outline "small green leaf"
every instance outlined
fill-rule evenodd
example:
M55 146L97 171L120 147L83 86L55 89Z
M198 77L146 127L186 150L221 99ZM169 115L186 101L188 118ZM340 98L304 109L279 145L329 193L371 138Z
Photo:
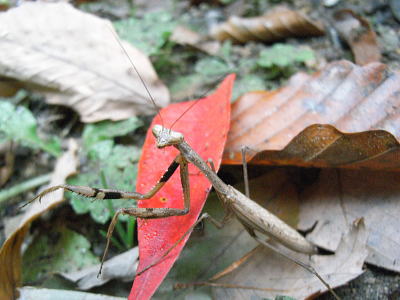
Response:
M36 148L40 148L55 156L60 155L60 143L58 139L54 137L49 141L46 142L40 139L37 133L37 124L35 118L29 110L23 106L16 106L9 102L2 100L0 103L0 133L3 135L1 140L13 140L21 143L29 147Z
M23 258L23 278L24 282L32 282L40 280L56 272L69 272L74 271L99 263L99 259L91 253L89 241L83 236L64 227L53 228L47 235L42 235L38 236L25 252Z
M266 88L265 80L259 76L251 74L252 75L247 75L236 82L234 88L233 87L232 99L236 99L243 94L247 92L261 90L265 90Z
M233 71L231 67L227 65L224 61L218 58L212 57L209 57L202 59L197 62L195 67L195 71L205 77L215 76L215 77L224 75L229 73Z
M229 40L228 40L224 42L223 43L218 53L220 57L226 61L230 61L231 60L232 52L232 42Z
M174 19L171 14L165 11L159 11L145 14L143 19L131 18L115 22L113 23L118 33L121 38L128 41L147 55L156 55L158 52L168 40L177 23Z
M288 296L278 295L280 296L276 296L275 299L276 300L296 300L296 299L289 296Z
M104 121L92 124L86 125L83 134L84 145L86 149L89 149L92 145L97 143L97 142L113 138L113 137L125 135L141 126L142 126L142 122L137 118L133 117L126 120L116 122L108 121Z
M227 5L232 3L236 0L221 0L221 3L225 5Z
M187 94L193 94L196 89L201 85L200 82L202 82L203 78L200 74L194 73L196 74L185 75L177 77L171 84L169 89L172 96L174 98L175 98L179 99L186 98L181 94L186 95L186 91L191 91Z
M273 46L264 50L260 53L260 57L258 61L258 65L262 67L269 68L276 66L284 68L294 64L298 62L303 63L309 60L314 59L314 54L312 50L297 48L290 45L282 44L276 44Z
M103 140L91 145L91 147L87 149L88 158L94 161L99 160L103 160L108 159L108 158L113 150L114 145L114 141L112 140Z

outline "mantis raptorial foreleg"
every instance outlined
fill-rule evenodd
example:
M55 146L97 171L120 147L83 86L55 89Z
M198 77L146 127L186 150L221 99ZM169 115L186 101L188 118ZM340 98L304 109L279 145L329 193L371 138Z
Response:
M147 200L154 196L165 184L178 168L180 165L180 172L184 201L184 209L170 208L122 208L117 211L113 217L107 232L107 241L105 250L102 259L98 276L100 275L105 258L106 258L112 235L115 225L118 219L119 215L128 215L146 219L147 218L163 218L173 216L179 216L187 214L190 208L190 191L188 171L188 163L182 155L178 155L173 161L157 183L147 193L143 194L136 192L131 192L116 190L95 188L83 186L65 185L60 185L48 188L43 191L30 201L24 205L24 206L38 199L39 201L46 195L59 189L63 189L89 198L93 198L102 200L121 199Z
M165 184L180 165L181 167L181 174L187 170L187 161L179 154L172 162L160 179L147 193L143 194L136 192L130 192L118 190L110 189L106 189L96 188L84 186L66 185L62 185L54 186L44 190L31 200L22 206L23 207L27 205L36 200L40 200L42 198L46 195L59 189L63 189L77 194L85 197L98 199L102 200L119 199L147 200L154 196ZM181 175L182 181L181 179L182 185L188 186L189 182L184 175ZM186 200L189 201L188 198L189 196L184 194L184 200L186 205ZM145 216L141 217L145 219Z

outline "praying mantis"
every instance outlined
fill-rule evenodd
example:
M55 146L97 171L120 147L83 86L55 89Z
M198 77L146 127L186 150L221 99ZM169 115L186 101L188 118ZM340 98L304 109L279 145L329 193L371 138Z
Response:
M260 233L277 241L288 248L298 252L310 255L318 253L318 249L294 229L264 208L233 187L224 183L215 172L212 161L205 162L196 151L186 142L183 134L158 124L151 129L156 141L156 146L160 149L170 147L176 148L179 152L156 184L146 193L131 192L108 189L93 188L84 186L62 185L51 187L43 191L29 202L35 201L56 190L63 189L86 197L100 199L125 199L144 200L149 199L156 194L179 168L183 195L184 208L139 208L135 207L119 209L112 219L107 232L107 244L102 259L102 264L106 257L114 227L120 215L128 215L145 219L162 218L186 215L190 209L190 190L188 164L193 164L200 172L204 174L211 183L227 211L236 217L250 235L263 246L277 250L256 234ZM278 251L282 255L313 273L332 293L338 299L336 295L329 285L313 268ZM175 246L181 242L194 226L173 244L174 245L163 254L161 258L140 271L139 275L145 272L165 258ZM223 223L216 220L207 214L203 214L196 223L207 218L218 227L222 227ZM132 61L131 62L139 77L145 85ZM154 101L149 93L152 103Z
M128 199L143 200L151 198L161 189L179 167L184 201L184 209L168 208L122 208L117 211L112 220L107 233L107 245L102 259L102 263L106 256L112 234L119 215L123 214L147 219L186 215L190 209L190 192L188 168L189 163L195 165L207 178L212 184L218 196L229 212L236 216L250 235L256 239L259 243L269 248L275 249L256 235L257 231L278 241L285 246L295 251L311 255L317 253L317 248L291 227L274 215L231 186L224 183L215 172L211 161L208 165L185 141L183 134L164 127L160 125L155 125L152 130L158 148L175 147L179 153L154 187L144 194L108 189L101 189L82 186L62 185L51 187L38 194L32 201L39 199L56 190L63 189L87 197L101 199ZM333 292L330 287L312 267L278 252L316 275L326 287ZM208 219L219 228L222 224L207 214L203 214L199 220ZM157 261L140 271L141 274L159 262ZM176 245L185 237L183 236L174 244ZM164 257L173 249L166 250Z

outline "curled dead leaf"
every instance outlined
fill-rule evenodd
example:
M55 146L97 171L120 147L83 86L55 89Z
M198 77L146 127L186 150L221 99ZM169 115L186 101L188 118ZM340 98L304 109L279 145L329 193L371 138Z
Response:
M0 250L0 299L17 299L17 289L21 284L21 246L25 236L29 229L30 224L41 215L64 201L63 191L59 190L42 199L41 202L37 201L31 204L23 216L20 222L3 244ZM50 185L53 186L65 183L66 178L76 172L78 162L77 155L78 145L74 140L70 140L68 151L61 156L58 160L55 169Z
M381 58L380 50L378 44L376 35L368 21L364 18L356 14L351 10L340 10L335 13L334 16L335 23L334 24L340 35L350 46L355 57L355 62L360 65L365 65L372 62L379 62Z
M400 73L388 71L386 65L375 63L361 67L347 61L333 62L319 72L311 76L301 73L292 77L286 87L272 92L256 92L245 94L233 105L231 127L224 156L224 163L241 163L241 146L245 145L257 152L265 151L255 156L252 163L325 167L345 167L390 170L399 169L399 125L396 121L399 117L399 98Z
M154 111L154 107L148 100L148 96L141 81L131 69L131 65L123 50L115 38L116 34L110 22L100 18L80 11L65 3L48 3L38 2L25 4L0 15L0 53L0 75L20 80L28 87L41 91L46 95L48 103L69 106L78 112L83 122L93 122L106 119L117 120L125 119L138 114L149 114ZM157 102L158 106L166 106L169 101L169 94L167 89L158 78L148 58L142 53L127 43L123 43L124 48L133 59L139 72L147 84Z
M319 36L324 34L324 29L321 23L312 21L307 17L299 12L298 12L282 7L276 9L268 12L262 16L251 18L242 18L234 16L230 17L228 21L217 26L212 29L210 35L216 39L222 41L227 40L231 40L238 43L244 43L248 41L257 41L270 42L283 39L289 37L296 37Z
M260 164L291 165L322 168L320 167L364 168L390 170L400 170L400 160L398 160L400 153L400 145L394 136L387 132L382 130L375 130L348 134L340 132L332 126L316 124L308 127L296 136L285 148L280 151L263 151L258 153L252 158L251 163Z

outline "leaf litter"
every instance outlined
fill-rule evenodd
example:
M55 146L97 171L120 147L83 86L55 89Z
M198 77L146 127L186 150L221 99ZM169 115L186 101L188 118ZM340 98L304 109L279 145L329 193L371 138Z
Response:
M320 281L313 274L289 261L273 251L263 249L252 256L249 262L239 267L239 270L228 275L224 278L218 281L218 283L254 287L254 290L229 288L228 289L216 288L214 294L217 299L247 299L255 297L268 298L280 295L290 296L296 299L304 299L310 297L314 297L327 291ZM289 255L312 266L333 288L344 284L363 273L362 267L368 252L365 246L367 235L362 218L354 223L348 232L344 234L338 246L333 255L313 255L310 259L305 255L301 255L293 252ZM264 291L256 290L256 288L265 289ZM281 252L286 252L283 248Z
M344 203L345 204L340 207L342 210L341 212L337 212L338 210L338 208L336 207L334 208L335 214L341 215L341 214L345 216L349 219L347 223L346 221L346 227L351 223L350 219L352 218L350 217L356 216L354 215L360 216L356 214L358 213L354 213L354 210L353 212L352 207L347 207L349 206L348 204L352 201L347 202L347 195ZM309 205L314 205L319 208L316 209L320 209L321 211L321 215L323 212L325 210L318 207L319 203L314 203L316 202L313 195L311 198L311 202L307 197L305 197L310 194L315 195L313 194L318 193L318 191L316 192L310 187L306 189L305 190L304 195L302 193L302 196L307 198L306 201L312 203ZM301 129L296 133L297 134L287 136L285 131L279 133L278 136L281 135L283 137L287 138L286 142L282 142L281 146L283 147L289 143L291 139L291 138L299 136L299 132L300 132L307 126L305 126L302 128L300 128L301 126L299 128ZM333 144L335 144L337 140L342 140L347 138L347 137L346 133L341 134L341 132L339 132L339 134L335 135L339 138L336 140L331 140L334 142L326 149L337 149L333 147L331 145L338 146ZM305 224L303 224L303 220L304 222L302 215L303 213L302 204L299 209L300 209L300 215L297 216L300 217L300 227L303 226L304 226L305 229L309 229L310 228L310 224L308 224L312 222L309 222ZM355 171L341 171L341 170L338 172L343 172L344 175L347 175L344 177L347 178L349 177L345 177L348 176L352 178L355 178L356 176L355 174L353 177L349 175L352 174L351 172L357 172ZM378 207L373 205L370 207L366 208L366 210L371 210L371 212L374 212L375 209L378 209ZM105 147L105 149L112 149L109 146L110 143L106 141L101 141L99 142L104 142L105 145L109 145ZM335 236L335 238L334 240L337 247L338 244L340 239L339 238ZM360 164L361 162L360 166L362 166L363 160L359 158L363 157L361 156L360 156L357 158L359 162ZM306 159L305 158L304 164L305 162L305 166L306 165L310 163L310 160ZM383 172L379 172L377 176L382 176L387 173ZM385 159L381 159L381 163L387 161L386 157L384 156L382 157ZM330 230L330 229L322 226L320 229L321 230ZM289 163L290 166L292 164L296 165L300 165L299 162L295 162L293 163ZM329 246L330 247L324 246L328 248L331 247L331 248L334 252L335 248L333 245L331 245ZM344 191L346 194L348 193L352 194L352 192L347 189ZM369 154L367 151L366 156L367 154L366 158L371 157L371 151ZM322 157L322 162L327 162L326 157ZM329 129L329 127L324 126L320 126L320 128L325 129ZM287 163L288 161L287 157L286 156L283 160L283 161ZM351 141L347 144L351 145L355 145L353 141ZM392 157L390 160L389 158L389 163L391 162L395 162L395 161ZM329 170L324 170L321 172L322 174L321 176L325 174L322 172L329 172ZM358 257L361 257L362 251L358 251L357 255L361 255ZM369 166L367 165L368 168L372 168L373 169L377 167L375 166ZM335 199L335 206L337 201L335 198L336 197L334 194L333 198ZM343 183L339 182L336 184L339 186ZM298 145L294 145L294 149L299 149L295 147ZM306 138L302 140L305 141L307 141L307 136ZM379 72L377 72L379 78L379 74L383 74ZM369 226L368 223L368 221L366 221L367 225L367 227ZM332 154L337 153L334 150ZM276 160L272 163L277 163L277 160ZM191 262L187 262L187 263L189 266ZM314 144L317 145L318 145L318 141ZM317 225L321 226L320 222L319 224L318 222ZM393 110L395 111L396 109L394 106ZM292 119L292 116L289 116L290 119ZM325 216L324 217L320 219L324 220ZM345 173L345 172L350 172L349 174ZM314 187L316 186L312 185L313 188L316 188ZM387 108L389 111L391 110L387 107ZM366 130L370 130L368 127ZM336 148L340 150L340 147ZM341 155L340 151L338 155ZM388 205L389 209L391 209L390 205L389 207ZM325 219L329 221L329 218ZM334 162L335 162L337 163L338 162L334 160ZM365 143L364 145L364 150L365 148ZM280 149L279 147L275 149ZM326 202L324 201L326 200L322 201L320 202ZM379 235L379 230L377 234ZM373 74L373 72L369 73L372 74ZM385 149L383 146L382 150L383 149ZM391 148L386 148L386 149L390 149ZM356 80L358 79L356 76ZM342 216L342 218L346 218L344 217ZM110 151L108 150L105 152ZM296 159L296 156L292 156L295 157ZM354 180L356 180L357 179L352 179ZM329 131L332 132L332 131L333 130ZM272 142L271 146L273 144ZM360 186L359 189L361 189ZM378 195L380 194L378 193L377 193ZM381 196L377 197L380 198L380 197ZM313 233L312 231L311 235ZM385 262L388 263L388 261ZM358 269L357 273L359 271ZM350 98L345 98L348 99ZM372 144L374 143L373 141ZM366 189L367 191L367 186ZM343 230L345 229L344 227ZM207 65L206 63L205 65ZM334 123L333 125L335 125ZM394 133L393 131L392 133ZM384 154L386 154L385 152ZM95 155L97 155L96 153ZM333 157L332 155L331 157ZM314 158L313 156L312 158ZM320 156L319 158L321 158ZM282 160L280 161L282 162ZM340 173L339 175L341 175ZM379 189L378 187L377 189ZM304 196L305 194L306 196ZM384 196L383 198L385 198ZM362 214L361 216L363 216ZM343 232L342 230L341 232ZM301 133L300 134L301 136ZM362 145L361 146L362 148ZM321 162L321 159L320 160ZM368 159L367 160L368 162Z
M381 55L377 40L376 34L372 29L370 23L364 18L358 15L349 9L336 11L334 15L334 25L342 38L349 44L355 57L355 62L360 65L365 65L372 62L379 62L381 59Z
M303 192L299 228L303 229L308 228L316 223L314 230L308 235L309 239L320 247L333 251L339 243L342 233L352 219L361 217L365 218L365 223L368 234L368 240L367 244L369 252L366 262L393 271L400 272L400 251L398 246L400 239L398 232L399 224L398 216L400 212L400 206L398 201L400 194L398 185L399 179L399 172L389 172L369 170L335 170L327 169L321 171L318 180Z

